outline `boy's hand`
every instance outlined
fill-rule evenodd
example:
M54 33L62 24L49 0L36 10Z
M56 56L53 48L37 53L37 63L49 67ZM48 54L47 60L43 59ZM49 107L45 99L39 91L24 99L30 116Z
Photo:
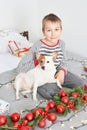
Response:
M56 73L55 78L59 80L60 84L63 85L64 81L64 76L65 78L64 72L65 71L61 70L60 71Z

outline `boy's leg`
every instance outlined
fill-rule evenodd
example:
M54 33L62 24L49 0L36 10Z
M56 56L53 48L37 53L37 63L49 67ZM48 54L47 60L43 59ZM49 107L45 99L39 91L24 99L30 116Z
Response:
M37 90L40 95L46 99L52 99L54 95L58 93L59 89L60 88L58 88L56 83L50 83L43 85L39 87L38 88Z
M65 80L63 86L63 87L72 88L78 86L82 86L80 87L84 86L84 80L78 76L68 71L66 77L65 75Z
M38 91L39 94L43 97L47 99L52 99L55 94L57 94L60 89L58 88L56 83L48 83L50 84L46 84L42 86L38 87L37 91ZM65 79L63 86L64 87L68 88L72 88L76 86L82 86L80 87L84 86L84 82L81 78L76 75L71 73L72 72L67 72L67 76L66 74Z

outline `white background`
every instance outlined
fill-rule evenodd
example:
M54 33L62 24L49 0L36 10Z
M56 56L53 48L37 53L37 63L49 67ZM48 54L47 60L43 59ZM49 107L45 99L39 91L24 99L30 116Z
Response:
M87 57L87 16L87 0L0 0L0 30L7 29L14 29L18 31L19 32L26 30L30 31L29 32L30 40L32 42L36 42L37 40L43 36L41 30L41 26L42 18L46 15L50 13L54 13L60 17L62 21L63 27L63 31L62 38L66 43L66 49L76 53Z

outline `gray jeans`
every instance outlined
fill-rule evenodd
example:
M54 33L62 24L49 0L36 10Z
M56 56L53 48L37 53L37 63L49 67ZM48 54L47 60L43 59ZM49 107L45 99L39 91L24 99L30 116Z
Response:
M59 92L57 91L61 90L57 87L56 83L50 83L46 84L37 88L39 89L37 90L40 95L46 99L52 99L55 94ZM65 80L63 85L62 86L62 87L71 88L78 86L82 86L80 87L84 86L84 83L83 79L82 79L78 76L68 71L66 77L65 75Z

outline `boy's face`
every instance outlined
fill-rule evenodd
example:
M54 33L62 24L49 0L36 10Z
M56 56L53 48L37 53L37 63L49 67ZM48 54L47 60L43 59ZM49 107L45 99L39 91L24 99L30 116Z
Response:
M62 31L62 30L61 26L59 22L56 22L46 21L43 31L43 33L46 39L50 42L56 42L60 39Z

